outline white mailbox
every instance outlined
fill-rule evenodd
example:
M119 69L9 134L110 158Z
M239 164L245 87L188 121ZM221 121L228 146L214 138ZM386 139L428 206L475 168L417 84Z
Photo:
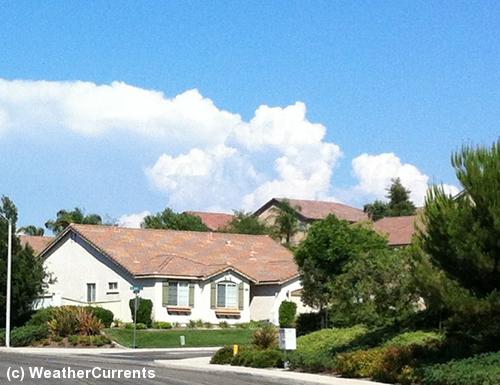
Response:
M294 328L281 328L279 331L279 345L280 349L285 350L296 350L296 329Z

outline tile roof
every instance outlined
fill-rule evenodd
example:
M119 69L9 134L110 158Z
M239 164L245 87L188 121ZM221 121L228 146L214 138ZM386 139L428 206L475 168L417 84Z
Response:
M95 247L135 276L149 276L153 275L164 276L192 277L204 279L225 270L234 269L257 283L272 282L284 282L298 275L298 270L291 252L268 236L186 231L139 229L122 228L113 226L81 225L71 224L67 231L74 231Z
M48 246L48 244L54 240L54 237L40 236L36 236L20 235L19 237L21 244L23 247L28 244L32 247L31 248L35 251L35 254L38 254L46 248L44 247Z
M338 218L346 220L350 222L356 222L368 220L368 216L360 209L336 202L311 200L279 198L274 198L268 202L260 209L256 213L257 215L264 210L274 202L278 201L288 200L292 206L296 206L300 207L299 213L306 219L313 220L318 220L326 218L330 214L335 214Z
M388 236L389 244L393 246L410 244L415 231L415 225L417 216L386 217L374 222L374 229L381 234Z
M203 223L211 230L215 231L221 229L227 225L235 216L231 214L221 213L209 212L187 211L186 213L192 215L200 217Z

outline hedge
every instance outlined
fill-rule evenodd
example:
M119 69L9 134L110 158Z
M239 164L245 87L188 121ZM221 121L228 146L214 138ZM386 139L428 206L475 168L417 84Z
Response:
M20 327L14 328L11 333L11 346L18 347L31 345L35 342L47 338L49 335L49 330L47 324L43 325L27 325Z
M334 369L334 357L337 352L346 350L351 342L367 332L366 328L362 326L356 326L351 328L325 329L297 338L297 350L293 352L289 355L290 364L292 368L315 372Z
M488 353L474 356L470 358L459 360L453 360L445 364L441 364L424 367L421 372L423 385L496 385L500 384L500 352L495 353Z
M138 297L137 321L137 323L145 324L148 328L152 326L152 312L153 304L151 300ZM133 322L135 319L135 297L129 301L129 305L131 312Z
M284 301L280 304L279 311L279 323L281 328L292 328L295 326L295 322L297 306L296 303L289 301Z
M87 309L98 319L102 322L105 328L109 328L114 320L114 316L113 312L107 309L100 307L96 307L88 306Z
M220 349L215 353L210 362L212 364L229 364L233 366L244 366L257 368L278 367L283 367L284 359L284 354L278 349L274 348L264 349L260 349L254 346L249 345L247 346L240 346L238 354L233 357L233 348L230 346L226 346Z

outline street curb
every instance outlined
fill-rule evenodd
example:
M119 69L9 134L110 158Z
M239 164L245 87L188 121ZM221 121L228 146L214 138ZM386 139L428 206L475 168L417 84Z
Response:
M125 347L121 348L116 347L112 348L55 348L33 347L12 347L10 348L0 347L0 353L14 353L46 355L77 355L81 354L90 355L115 354L132 353L136 354L162 352L166 353L173 352L171 353L182 352L202 352L213 353L220 349L220 347L202 347L198 348L194 347L178 348L154 348L134 349Z
M223 373L244 374L252 376L259 376L277 379L284 379L304 384L342 385L386 385L386 384L366 380L342 378L325 375L291 371L283 369L267 369L253 368L225 365L215 365L209 363L211 357L200 357L198 358L192 358L176 360L154 360L155 364L166 368L202 372L216 372Z

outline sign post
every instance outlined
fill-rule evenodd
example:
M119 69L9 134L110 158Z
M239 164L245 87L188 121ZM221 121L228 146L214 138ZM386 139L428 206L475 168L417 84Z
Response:
M285 355L285 359L284 368L288 368L289 364L286 359L287 351L296 350L296 328L280 328L279 333L279 348L284 351Z
M135 295L134 304L134 326L133 341L132 348L137 348L136 341L136 330L137 320L138 300L138 295L143 288L143 286L137 285L131 287L131 289Z

